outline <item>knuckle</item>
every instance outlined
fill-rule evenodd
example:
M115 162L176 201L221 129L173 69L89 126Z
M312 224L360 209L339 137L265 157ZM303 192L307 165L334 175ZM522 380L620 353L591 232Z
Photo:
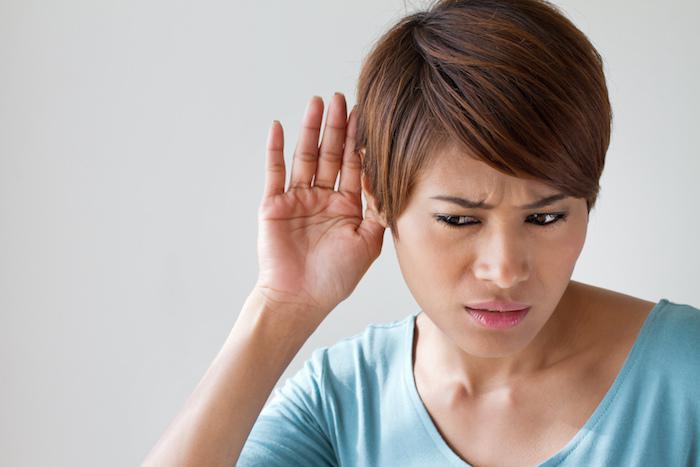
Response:
M319 132L321 128L320 125L308 125L308 124L302 126L302 129L308 132Z
M344 167L352 169L357 169L358 171L362 167L360 162L354 159L350 158L349 158L345 160L344 159L343 165Z
M267 171L273 173L283 173L285 170L284 166L278 165L274 165L276 166L268 166Z
M326 129L331 130L342 131L346 129L346 126L344 125L337 125L329 122L329 123L326 124Z
M312 162L316 160L317 159L317 155L313 152L309 151L302 150L298 151L297 151L294 158L303 162Z
M328 149L323 149L320 154L320 158L335 161L339 160L342 156L342 152L336 150Z

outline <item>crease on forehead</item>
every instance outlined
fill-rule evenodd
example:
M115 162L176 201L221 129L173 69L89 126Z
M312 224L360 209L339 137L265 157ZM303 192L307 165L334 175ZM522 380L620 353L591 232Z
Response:
M480 200L493 200L495 195L499 201L506 193L510 193L528 198L535 197L540 198L551 193L554 188L539 180L532 178L518 177L501 172L482 161L472 156L460 147L452 143L447 142L436 152L419 175L416 188L425 194L434 195L469 195Z

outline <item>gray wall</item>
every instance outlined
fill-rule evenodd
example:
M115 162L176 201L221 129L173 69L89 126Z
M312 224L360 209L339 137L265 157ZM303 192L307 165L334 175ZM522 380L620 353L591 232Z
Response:
M118 1L70 0L58 1L0 0L0 465L111 466L135 465L143 458L186 399L223 343L256 277L256 211L262 191L265 137L273 117L285 125L288 149L293 147L306 100L315 93L327 100L336 89L345 92L352 106L359 63L375 39L399 16L422 3L393 0L258 2L122 0ZM661 297L700 306L697 276L700 187L697 137L700 118L700 31L696 26L700 3L693 1L568 0L556 2L592 40L604 57L616 120L598 205L592 214L586 246L574 272L574 279L656 301ZM363 330L368 323L399 319L418 309L401 277L387 230L382 254L350 298L338 306L301 350L278 383L296 372L312 350Z

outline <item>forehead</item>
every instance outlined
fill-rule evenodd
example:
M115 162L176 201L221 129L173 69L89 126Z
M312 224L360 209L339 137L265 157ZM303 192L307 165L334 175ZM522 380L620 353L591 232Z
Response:
M553 190L548 185L539 180L516 177L499 171L468 154L451 147L450 148L436 152L429 163L422 171L417 181L416 190L420 192L432 191L451 191L457 193L469 193L475 195L484 195L505 190L526 195L537 194L544 194Z

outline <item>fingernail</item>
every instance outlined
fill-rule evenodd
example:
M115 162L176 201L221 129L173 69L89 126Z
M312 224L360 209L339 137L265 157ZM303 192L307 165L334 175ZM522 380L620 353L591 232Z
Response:
M335 95L339 95L343 97L345 97L343 93L341 92L337 92L337 91L333 94Z
M310 109L312 105L312 102L314 99L318 99L322 101L322 98L319 96L318 95L314 95L307 103L307 104L305 112L309 112Z

